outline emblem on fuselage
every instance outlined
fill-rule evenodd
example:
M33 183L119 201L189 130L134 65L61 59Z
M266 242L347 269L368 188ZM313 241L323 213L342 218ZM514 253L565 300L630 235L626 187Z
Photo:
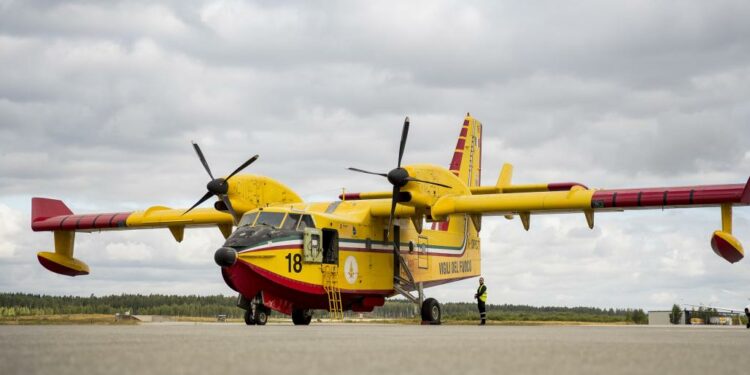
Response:
M353 285L356 281L358 277L358 265L355 257L350 255L346 258L344 269L344 274L346 279L348 283Z

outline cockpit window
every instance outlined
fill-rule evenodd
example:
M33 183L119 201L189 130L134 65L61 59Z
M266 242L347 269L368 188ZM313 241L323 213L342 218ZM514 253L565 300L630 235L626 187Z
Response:
M255 221L258 215L258 211L253 213L249 213L244 215L243 216L239 223L238 227L247 226L252 225Z
M315 226L311 216L309 215L302 215L300 222L299 220L298 230L303 230L306 228L315 228Z
M283 224L282 229L292 230L296 230L297 224L300 218L300 214L292 214L290 213L287 217Z
M256 226L264 224L274 227L279 227L284 218L285 213L281 212L261 212L257 219Z

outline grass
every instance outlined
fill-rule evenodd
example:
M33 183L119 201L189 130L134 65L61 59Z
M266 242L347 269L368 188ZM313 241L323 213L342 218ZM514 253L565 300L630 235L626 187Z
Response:
M109 314L67 314L63 315L35 315L11 317L6 317L0 318L0 325L134 325L138 322L132 319L116 321L113 315Z

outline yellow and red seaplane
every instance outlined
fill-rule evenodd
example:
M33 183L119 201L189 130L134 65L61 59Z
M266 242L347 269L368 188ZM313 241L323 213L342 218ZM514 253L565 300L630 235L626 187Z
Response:
M287 186L269 177L239 173L259 157L253 156L226 177L214 177L199 146L192 144L211 180L207 185L207 191L189 210L155 206L138 212L91 214L75 214L58 199L32 198L32 230L54 232L55 252L38 252L38 261L50 271L69 276L88 275L90 267L73 257L75 233L150 228L167 228L178 242L182 241L185 228L217 226L227 240L215 253L215 260L227 285L239 294L238 305L246 310L246 324L265 324L271 309L291 315L295 325L308 325L314 309L329 310L333 317L340 317L343 311L370 311L391 296L401 295L420 306L423 322L440 323L441 306L434 298L425 298L424 288L477 276L481 271L479 234L483 215L500 215L510 219L517 216L528 231L531 216L541 214L582 213L589 227L593 229L595 213L639 209L655 209L718 206L721 212L721 229L713 233L710 244L714 252L731 263L741 260L744 254L741 244L732 234L732 207L750 205L750 183L721 185L654 188L593 190L580 183L568 182L533 184L512 184L512 165L504 164L495 184L482 186L480 180L482 153L482 123L466 114L449 168L426 164L401 165L409 128L409 118L404 121L396 167L385 174L349 168L354 171L386 177L392 188L386 191L342 194L338 200L330 202L305 202ZM213 197L217 198L213 208L196 208Z

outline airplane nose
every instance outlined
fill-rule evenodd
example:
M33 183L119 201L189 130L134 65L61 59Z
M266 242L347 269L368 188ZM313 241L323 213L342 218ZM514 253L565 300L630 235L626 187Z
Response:
M221 247L215 252L214 259L217 265L224 267L229 267L233 265L236 261L237 257L237 252L233 248L225 247Z

